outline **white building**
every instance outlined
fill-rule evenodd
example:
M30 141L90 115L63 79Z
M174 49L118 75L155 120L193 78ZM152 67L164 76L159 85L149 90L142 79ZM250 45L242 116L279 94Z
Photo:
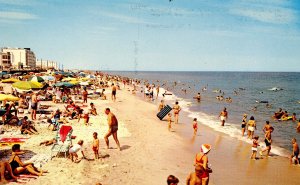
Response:
M37 60L36 63L36 68L45 69L56 69L57 71L58 67L58 63L53 61L48 60L44 60L40 59L42 60Z
M12 67L15 68L35 68L36 66L36 58L34 52L29 49L31 48L3 48L2 51L2 53L10 53L10 58Z
M1 63L0 69L3 70L10 69L12 65L11 62L11 55L8 51L8 53L2 52L0 52L0 65Z

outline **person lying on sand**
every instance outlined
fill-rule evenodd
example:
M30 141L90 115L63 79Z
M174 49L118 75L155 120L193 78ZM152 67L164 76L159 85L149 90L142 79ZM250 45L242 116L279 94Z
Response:
M50 140L46 140L40 143L40 146L44 144L46 146L48 146L56 143L58 141L54 138Z

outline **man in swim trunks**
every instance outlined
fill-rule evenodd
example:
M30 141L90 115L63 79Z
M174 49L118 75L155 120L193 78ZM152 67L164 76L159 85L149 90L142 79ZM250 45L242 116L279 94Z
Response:
M38 104L37 106L38 103L37 96L37 95L34 91L31 97L31 107L32 109L31 114L31 118L32 120L36 120L36 113Z
M295 163L295 164L299 164L299 158L298 160L299 152L299 147L297 143L295 138L293 138L292 141L293 149L292 154L290 158L290 164L292 164L294 159Z
M228 113L225 107L224 108L223 110L219 115L221 122L221 126L224 126L225 124L225 122L228 117Z
M106 108L105 111L105 113L107 116L108 123L109 129L107 133L104 137L107 147L108 150L109 148L109 142L108 138L109 136L113 135L113 137L116 143L119 150L121 150L119 141L117 136L118 126L118 121L115 115L111 112L109 108Z

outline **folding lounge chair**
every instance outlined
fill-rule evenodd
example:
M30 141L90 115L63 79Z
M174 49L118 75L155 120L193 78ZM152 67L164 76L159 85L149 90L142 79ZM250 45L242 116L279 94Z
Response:
M60 153L64 153L65 159L67 156L67 154L72 143L71 137L73 130L71 126L62 125L58 131L57 130L56 140L57 138L57 143L55 143L51 149L51 160L54 156L55 157Z

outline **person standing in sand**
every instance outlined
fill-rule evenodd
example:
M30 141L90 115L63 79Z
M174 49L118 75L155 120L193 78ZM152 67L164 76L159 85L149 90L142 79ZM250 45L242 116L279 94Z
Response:
M113 82L112 85L112 96L111 97L114 102L116 101L116 94L117 88L114 84Z
M299 147L295 138L293 138L292 141L293 149L292 154L290 158L290 164L294 164L293 163L293 159L295 162L294 162L295 164L299 164L299 158L298 160L299 152Z
M224 107L223 111L221 111L220 115L219 113L219 117L221 120L221 126L224 126L225 125L225 121L226 121L228 117L228 113L226 107Z
M168 113L167 119L168 121L168 130L171 131L171 129L172 117L171 113Z
M198 134L197 133L198 127L197 118L195 118L193 119L193 123L194 135Z
M179 112L181 111L181 107L177 104L179 104L178 101L176 101L174 107L173 106L174 115L175 121L174 119L175 124L178 124L179 116Z
M160 87L161 86L157 85L156 90L156 99L157 99L159 95L159 91Z
M34 91L31 97L31 107L32 109L31 114L31 118L32 120L36 120L36 113L38 105L37 95Z
M94 140L93 141L93 145L92 149L93 149L95 155L95 159L99 159L99 139L96 137L98 136L97 132L94 132L93 135Z
M107 116L108 123L109 129L107 133L104 137L107 147L108 150L109 148L109 141L108 137L112 135L113 135L113 137L116 143L119 150L121 150L120 144L117 136L118 126L118 121L115 115L111 112L109 108L106 108L105 111L105 113Z
M162 99L160 105L159 103L158 112L160 112L165 106L164 101Z
M256 160L256 155L258 148L258 146L260 146L258 141L259 137L260 136L255 136L253 139L252 151L252 155L251 155L250 159Z
M207 144L203 144L201 147L201 151L197 154L196 153L195 162L195 166L202 166L204 170L203 174L201 176L202 180L202 184L204 185L208 185L209 183L209 173L213 173L212 172L211 168L208 167L208 159L207 155L211 149L211 145Z
M83 102L83 103L87 103L88 92L87 91L86 87L84 87L84 91L82 92Z
M249 138L253 139L254 131L255 129L256 131L256 122L253 116L251 116L250 119L247 124L248 134L248 140Z

